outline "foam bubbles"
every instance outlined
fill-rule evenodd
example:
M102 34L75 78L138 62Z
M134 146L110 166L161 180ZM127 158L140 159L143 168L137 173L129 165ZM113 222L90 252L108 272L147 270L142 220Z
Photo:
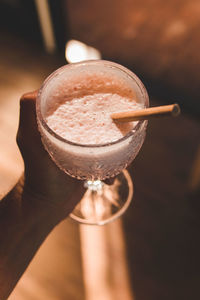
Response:
M116 123L110 118L111 113L130 110L137 110L143 108L143 105L127 97L112 93L93 93L93 94L71 99L63 103L54 110L52 110L52 114L47 117L47 123L50 128L63 138L76 143L87 144L102 144L115 141L121 138L134 128L137 122L121 123Z

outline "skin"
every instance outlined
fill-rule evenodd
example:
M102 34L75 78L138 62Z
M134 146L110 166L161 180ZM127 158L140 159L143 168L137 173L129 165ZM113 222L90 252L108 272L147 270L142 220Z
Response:
M0 300L7 299L11 292L22 275L38 249L47 236L55 226L69 215L80 200L84 192L83 183L67 175L62 171L58 169L44 149L41 140L40 135L37 129L36 112L35 106L37 91L22 96L20 102L20 119L17 137L17 142L23 158L25 169L24 174L16 185L0 202Z

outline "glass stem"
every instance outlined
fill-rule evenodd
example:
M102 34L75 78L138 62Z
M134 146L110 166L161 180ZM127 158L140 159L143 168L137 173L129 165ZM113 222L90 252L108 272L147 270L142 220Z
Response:
M92 191L96 191L101 190L104 184L101 180L87 180L89 181L85 181L84 186L86 188Z

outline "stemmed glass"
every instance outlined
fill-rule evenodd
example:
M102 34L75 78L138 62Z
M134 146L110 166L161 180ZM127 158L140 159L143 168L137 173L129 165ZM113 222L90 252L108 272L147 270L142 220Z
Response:
M103 92L111 87L117 92L128 93L134 97L144 107L148 107L149 103L148 95L144 86L138 77L132 72L126 68L118 64L103 60L91 60L78 63L66 65L53 72L44 82L40 89L37 97L36 106L38 125L41 134L43 145L57 166L69 175L78 179L85 180L84 184L87 189L83 197L70 216L80 223L100 225L110 222L124 213L131 201L133 194L133 186L131 178L129 174L125 169L134 159L138 153L144 141L146 132L147 121L138 121L133 128L123 137L113 142L101 144L89 144L75 143L60 136L47 125L47 117L55 106L60 104L66 99L72 99L79 96L80 93L91 94L91 88ZM113 177L115 178L111 185L105 184L104 180ZM98 79L95 81L95 75Z

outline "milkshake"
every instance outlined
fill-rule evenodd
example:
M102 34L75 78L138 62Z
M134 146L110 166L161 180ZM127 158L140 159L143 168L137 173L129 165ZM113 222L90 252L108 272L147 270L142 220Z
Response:
M138 122L130 122L124 123L114 122L110 116L112 113L131 110L138 110L144 107L143 105L130 98L121 96L113 92L113 93L94 93L80 97L71 99L62 104L56 109L46 118L48 126L60 136L67 140L81 144L104 144L116 141L120 139L134 129Z
M86 62L64 66L52 74L44 83L38 95L37 104L38 123L42 138L43 144L57 165L68 174L79 179L89 179L94 180L99 179L103 179L114 176L119 173L134 159L143 143L145 136L147 121L123 123L114 122L109 115L116 112L141 109L148 106L148 97L145 89L140 80L131 72L125 68L117 64L104 61L91 61Z

